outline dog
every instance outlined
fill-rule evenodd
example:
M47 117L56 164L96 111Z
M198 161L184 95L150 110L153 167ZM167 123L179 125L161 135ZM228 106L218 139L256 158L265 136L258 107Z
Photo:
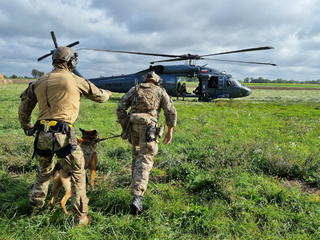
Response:
M85 159L85 169L90 169L90 185L93 190L94 187L94 181L96 173L96 167L98 160L97 158L96 147L97 142L99 142L99 136L97 130L84 130L79 128L82 133L82 138L78 139L78 143L83 151ZM65 194L61 200L60 205L64 213L69 214L65 207L67 201L71 196L71 186L70 175L64 170L59 162L57 162L54 169L53 174L53 181L52 198L50 204L54 210L55 201L60 190L62 186L65 190ZM88 176L86 176L87 181L88 183Z

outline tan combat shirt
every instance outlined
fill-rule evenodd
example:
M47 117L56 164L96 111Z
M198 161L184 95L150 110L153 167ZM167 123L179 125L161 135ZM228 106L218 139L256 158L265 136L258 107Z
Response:
M21 102L19 106L19 120L21 125L24 130L27 130L33 127L31 120L31 114L37 103L39 106L39 112L37 120L55 120L73 124L78 116L80 105L80 97L83 95L90 100L101 103L107 101L110 96L110 91L104 90L98 88L88 80L80 77L65 69L54 69L53 71L43 76L39 79L31 83L27 89L21 94Z
M177 113L172 100L164 88L158 86L151 83L141 83L140 86L142 85L146 87L154 88L154 93L156 96L156 101L159 101L153 105L157 106L155 107L157 108L152 111L148 112L151 116L156 118L159 119L161 108L164 110L164 113L166 121L166 125L171 126L176 126L177 120ZM118 121L120 122L127 117L128 113L127 114L127 109L133 105L134 97L136 91L136 87L132 87L120 100L117 107L116 112L117 113ZM136 112L135 109L130 108L132 109L131 110L129 114L132 112Z

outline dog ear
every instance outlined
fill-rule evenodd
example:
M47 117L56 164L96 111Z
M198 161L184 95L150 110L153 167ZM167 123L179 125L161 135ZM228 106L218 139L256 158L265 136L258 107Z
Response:
M96 134L98 132L95 130L93 130L93 133Z
M78 129L83 133L86 131L81 128Z

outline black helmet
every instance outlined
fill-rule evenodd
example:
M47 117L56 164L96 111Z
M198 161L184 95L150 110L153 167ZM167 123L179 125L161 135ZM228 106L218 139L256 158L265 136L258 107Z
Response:
M62 46L63 47L59 47L54 51L52 56L53 64L60 62L67 62L69 67L74 68L76 67L78 54L72 49L71 48Z

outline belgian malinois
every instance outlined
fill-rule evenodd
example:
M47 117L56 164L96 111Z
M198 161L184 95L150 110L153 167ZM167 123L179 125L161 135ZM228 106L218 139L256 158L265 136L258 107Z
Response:
M82 138L78 139L78 143L83 151L85 158L85 169L90 169L90 184L91 188L94 188L94 182L96 171L96 165L98 160L96 150L96 143L99 142L99 136L97 130L84 130L80 128L80 130L82 133ZM53 183L52 198L50 202L51 206L54 208L55 201L58 194L62 186L65 190L65 194L61 200L60 203L62 209L65 214L69 214L68 213L65 207L67 201L71 196L71 186L70 175L64 170L58 161L54 168L53 179ZM88 175L87 180L88 182Z

